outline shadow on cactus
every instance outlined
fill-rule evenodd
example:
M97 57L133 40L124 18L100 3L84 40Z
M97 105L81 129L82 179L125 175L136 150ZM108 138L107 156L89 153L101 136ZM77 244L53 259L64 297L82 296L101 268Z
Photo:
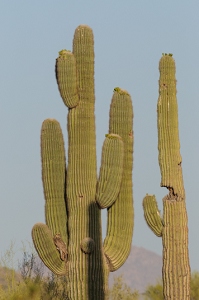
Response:
M188 224L185 200L185 193L182 172L179 135L178 130L178 108L176 94L175 61L170 53L168 54L165 53L160 60L159 65L160 74L159 85L159 97L157 106L158 120L157 124L158 128L158 140L159 162L161 173L161 186L167 188L169 192L163 199L163 219L160 215L155 196L150 195L146 195L143 201L144 215L147 223L151 229L157 236L162 237L163 249L163 287L164 299L186 299L190 299L190 272L188 246Z
M127 92L119 88L114 89L110 110L109 132L106 136L103 146L100 172L97 180L95 123L94 108L95 97L94 92L94 43L92 30L88 26L82 25L75 30L72 52L65 50L60 51L56 63L56 77L60 94L64 103L68 108L67 128L68 132L68 165L66 169L65 153L63 137L59 123L53 119L48 119L43 122L41 133L42 176L45 200L45 212L46 224L38 223L32 228L32 236L35 247L41 259L50 270L56 274L67 276L67 287L69 299L98 299L107 299L109 272L117 270L126 260L130 252L133 228L132 174L133 138L132 124L133 114L131 97ZM101 213L101 208L108 208L107 231L106 238L102 242Z

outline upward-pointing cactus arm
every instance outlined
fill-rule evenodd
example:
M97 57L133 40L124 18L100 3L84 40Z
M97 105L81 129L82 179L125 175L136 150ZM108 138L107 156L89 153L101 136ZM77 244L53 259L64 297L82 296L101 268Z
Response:
M133 225L133 219L134 215L133 210L132 181L133 148L133 113L131 97L126 91L116 88L113 95L110 111L109 132L110 133L118 134L122 138L124 145L124 154L123 173L120 191L116 200L113 205L108 208L107 234L104 243L104 252L109 262L110 267L110 271L115 271L124 263L128 256L131 248Z
M163 221L161 218L158 208L155 196L150 195L146 195L143 201L144 216L147 223L150 228L158 237L162 236L163 225Z
M56 247L53 240L53 236L51 231L50 230L47 225L40 223L36 223L38 224L35 224L32 230L32 236L33 242L39 256L43 262L51 271L57 275L62 275L66 274L66 262L61 259L61 254Z
M103 145L102 154L101 165L99 179L97 184L96 199L97 203L99 204L101 208L106 208L111 206L116 200L120 190L123 173L124 149L122 138L116 134L107 134Z
M41 146L42 168L42 175L45 199L46 225L41 223L36 224L33 228L32 233L33 241L40 257L47 266L54 272L59 275L65 273L66 269L65 265L66 255L63 262L63 256L61 252L64 249L59 249L54 240L55 235L59 235L65 246L67 249L67 240L68 240L66 228L67 220L65 198L64 200L65 192L66 169L63 137L59 123L53 119L48 119L43 122L41 132Z
M58 86L60 93L61 96L64 103L67 107L72 108L76 106L79 102L79 100L77 88L77 78L76 63L75 58L72 52L65 50L63 50L59 52L59 56L56 60L56 77Z
M46 223L51 231L53 235L60 234L63 240L67 245L68 239L66 227L67 223L67 215L65 199L66 181L66 175L65 154L63 137L61 129L59 124L56 120L52 119L48 119L43 122L42 126L41 135L41 146L42 168L42 177L44 190L45 200L45 209Z

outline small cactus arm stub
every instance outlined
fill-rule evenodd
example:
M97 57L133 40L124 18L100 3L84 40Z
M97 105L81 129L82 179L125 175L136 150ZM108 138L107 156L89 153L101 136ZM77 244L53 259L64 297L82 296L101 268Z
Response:
M133 224L132 179L133 147L133 133L132 129L133 113L131 97L127 92L119 88L114 89L110 111L109 132L106 136L102 150L101 166L98 179L97 180L95 126L94 105L95 101L94 88L94 45L92 29L85 25L80 25L75 32L73 42L73 52L65 50L60 51L56 63L56 77L60 94L64 103L68 108L68 119L67 123L68 135L68 165L66 169L64 144L62 132L59 123L53 119L48 119L43 122L41 134L42 179L44 188L46 224L38 223L32 228L32 236L35 247L40 257L47 267L56 274L67 276L68 299L73 300L102 300L107 299L109 272L117 270L125 261L129 254L132 242ZM108 208L107 234L103 244L102 240L101 213L101 208Z
M158 132L159 163L161 172L161 186L167 188L169 192L163 199L163 218L161 218L156 201L155 196L146 195L143 201L144 215L147 223L151 229L157 236L162 237L163 249L163 287L164 299L169 300L186 300L190 299L190 270L188 248L188 224L185 200L185 193L183 181L180 150L180 146L178 128L178 111L176 93L175 62L171 54L163 54L159 64L160 75L159 84L159 97L157 106L158 122L157 120Z

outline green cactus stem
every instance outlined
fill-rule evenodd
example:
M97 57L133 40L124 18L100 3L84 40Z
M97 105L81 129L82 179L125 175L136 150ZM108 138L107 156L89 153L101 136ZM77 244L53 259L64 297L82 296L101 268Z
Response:
M100 172L98 182L96 193L96 200L98 204L99 204L101 208L106 208L111 206L115 202L120 191L123 173L124 149L123 141L119 135L113 134L107 134L104 143L102 151L102 155Z
M132 187L132 170L133 138L132 123L133 113L131 99L130 95L124 90L117 88L114 92L111 104L110 113L109 132L113 132L121 136L124 144L124 164L123 162L124 169L121 187L117 198L113 205L108 208L108 218L107 235L104 242L104 250L110 265L111 271L117 270L124 263L130 252L131 246L131 241L133 226L133 220ZM123 237L125 233L126 238Z
M66 273L66 265L65 261L62 260L60 256L60 252L56 250L55 244L53 240L53 236L52 232L47 225L40 223L36 223L38 224L35 224L32 230L32 235L35 247L36 248L41 259L44 263L51 271L57 275L65 275Z
M158 236L162 236L163 252L163 291L165 300L177 300L181 299L186 300L190 299L190 271L188 247L188 224L185 200L185 193L183 181L182 168L181 164L182 160L180 153L180 146L178 128L178 110L176 94L175 62L171 54L164 54L160 60L159 67L160 72L159 87L159 96L157 108L158 118L158 139L159 161L161 176L161 186L167 188L170 193L163 198L163 220L159 215L156 201L154 196L147 195L143 201L144 215L147 223L153 232Z
M61 50L59 53L59 56L56 61L56 76L58 83L59 91L65 105L71 108L75 107L79 102L79 99L77 89L77 80L76 67L76 63L74 55L69 51L65 50Z
M144 216L147 223L151 230L159 237L163 236L162 235L163 225L163 221L160 215L160 213L158 209L158 207L155 196L147 195L146 196L143 201Z
M38 223L32 228L32 236L35 247L40 257L47 267L56 274L67 276L67 283L68 299L73 300L103 300L108 299L108 276L110 271L116 270L124 263L128 256L131 248L133 228L132 172L133 156L133 133L132 129L133 113L131 97L127 92L119 88L114 90L110 112L109 132L106 136L102 151L102 159L99 177L97 180L95 123L94 106L95 102L94 83L94 43L92 29L85 25L81 25L75 30L72 53L66 50L61 50L56 61L56 75L59 91L64 103L68 108L67 128L68 132L68 166L66 166L63 136L59 123L55 120L48 119L43 122L41 133L42 176L44 189L46 224ZM101 217L101 208L108 208L108 222L107 235L103 244L102 238Z

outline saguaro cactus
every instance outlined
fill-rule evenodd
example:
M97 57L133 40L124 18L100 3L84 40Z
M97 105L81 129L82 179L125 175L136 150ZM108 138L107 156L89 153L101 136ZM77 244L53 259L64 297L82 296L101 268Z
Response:
M124 263L128 256L131 248L133 225L132 180L132 167L133 139L132 124L133 114L131 97L127 92L119 88L114 89L110 111L109 132L106 136L103 146L100 173L97 181L96 160L96 149L94 105L95 100L94 89L94 44L92 30L87 26L81 25L75 31L73 43L73 52L61 50L56 61L56 76L59 90L64 103L68 108L68 164L66 172L65 154L63 138L59 123L53 119L48 119L43 122L41 134L42 178L44 187L46 224L38 223L32 228L32 236L35 247L41 259L50 270L59 275L66 275L67 281L68 297L73 300L106 299L108 284L108 275L110 271L115 271ZM102 243L101 216L101 208L108 208L107 236Z
M162 237L163 249L163 290L165 299L180 300L190 299L190 271L188 249L188 234L187 215L185 201L185 193L183 181L180 150L180 146L178 128L178 111L176 93L175 62L171 54L163 54L159 64L160 75L159 84L159 97L157 106L158 120L158 140L159 162L161 173L161 186L166 187L170 193L163 198L163 218L161 218L156 201L155 196L146 195L143 201L144 214L146 221L149 226L157 236Z

